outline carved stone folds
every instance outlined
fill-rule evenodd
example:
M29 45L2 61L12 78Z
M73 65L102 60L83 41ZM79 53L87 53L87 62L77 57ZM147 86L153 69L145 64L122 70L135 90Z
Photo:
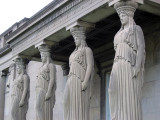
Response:
M21 58L16 58L14 61L16 65L16 76L12 83L11 90L12 88L11 95L11 120L26 120L26 115L28 108L29 91L29 77L26 72L25 68L25 64L23 59Z
M43 45L38 46L38 48L40 52L42 61L42 65L39 69L38 75L37 75L36 92L36 120L52 120L53 118L53 108L55 103L55 99L56 81L56 69L51 58L50 49L46 44L41 44Z
M86 36L86 31L88 30L89 26L93 26L92 24L88 24L84 22L78 22L77 21L71 25L67 27L70 31L74 39L74 40L76 47L76 48L72 53L69 58L69 63L70 69L67 82L64 93L64 120L89 120L89 99L91 94L90 93L91 82L93 74L94 65L94 61L92 51L87 45L86 40L85 42Z
M116 10L120 18L121 22L121 27L120 29L115 36L114 39L115 57L110 79L109 92L110 111L111 115L111 120L142 120L142 109L141 105L142 97L142 91L141 89L143 85L143 74L144 70L145 54L145 45L143 32L140 26L136 25L133 18L135 12L138 5L136 2L132 1L123 1L115 3L114 7Z

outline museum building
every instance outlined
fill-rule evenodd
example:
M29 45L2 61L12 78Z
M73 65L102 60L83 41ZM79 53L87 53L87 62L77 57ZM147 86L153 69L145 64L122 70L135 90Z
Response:
M0 120L77 120L150 120L160 120L160 32L160 0L54 0L30 18L25 18L10 27L0 35ZM128 62L133 68L136 63L132 61L137 61L141 59L141 66L142 74L140 77L130 78L130 68ZM87 87L82 83L82 93L77 92L80 88L78 88L79 83L74 83L87 77L87 74L89 83ZM127 46L122 53L119 49L123 48L122 41L119 40L124 38L123 32L130 37L131 38L125 38ZM131 33L127 34L125 30L124 19L128 21ZM133 50L132 55L124 52ZM117 90L113 97L112 89ZM80 39L85 39L80 43L76 42ZM123 80L117 83L112 80ZM42 98L48 102L43 104ZM122 66L117 66L120 60ZM130 16L125 19L121 17ZM135 81L129 83L130 79ZM120 43L116 42L117 38ZM82 48L77 45L81 44ZM119 43L122 47L118 47ZM138 70L137 74L141 74ZM121 31L124 31L118 36ZM134 112L136 117L133 117ZM40 114L41 112L45 115Z

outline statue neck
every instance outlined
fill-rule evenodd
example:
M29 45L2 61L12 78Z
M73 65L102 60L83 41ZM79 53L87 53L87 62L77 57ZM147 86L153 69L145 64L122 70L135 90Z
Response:
M128 28L129 27L129 23L128 23L124 25L124 29Z

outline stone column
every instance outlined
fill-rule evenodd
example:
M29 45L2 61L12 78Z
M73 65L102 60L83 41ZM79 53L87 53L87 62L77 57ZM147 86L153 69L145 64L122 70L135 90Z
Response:
M8 75L8 79L7 83L6 83L8 88L10 88L12 85L12 83L15 78L15 64L14 63L10 65Z
M70 64L70 70L69 75L66 86L65 85L64 98L64 119L67 120L78 120L82 119L85 120L89 120L89 108L91 93L91 85L94 72L94 62L92 50L89 48L86 42L86 32L91 28L95 26L92 24L80 21L76 21L69 26L65 29L70 30L72 36L73 36L76 48L75 49L70 56L69 60Z
M37 75L37 83L35 87L36 87L36 120L52 120L53 118L53 109L55 104L55 100L56 82L56 67L53 62L51 56L51 51L50 47L46 44L40 44L38 47L38 48L40 52L42 62L42 66L40 67L39 72ZM46 86L44 88L44 84L43 84L44 82ZM45 90L47 92L42 92Z
M143 32L141 27L135 23L134 18L134 14L136 10L138 7L138 0L116 0L112 0L116 2L113 4L116 11L117 12L121 22L121 26L115 36L113 42L114 40L115 56L111 74L109 86L109 98L110 110L111 120L142 120L142 96L142 91L144 70L145 56L145 42Z
M2 71L0 73L0 119L3 120L4 120L4 113L5 99L5 94L6 80L6 73Z
M63 75L66 76L69 74L69 65L67 64L63 64L61 67L63 71Z
M101 94L100 107L100 114L101 120L106 120L106 72L105 72L100 75L101 79L101 85L100 90Z

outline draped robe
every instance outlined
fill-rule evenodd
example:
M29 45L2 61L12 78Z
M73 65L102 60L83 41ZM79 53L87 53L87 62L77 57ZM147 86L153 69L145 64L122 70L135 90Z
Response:
M115 55L113 67L111 73L109 89L109 98L110 106L111 120L142 120L142 116L141 99L141 88L143 84L143 74L144 66L143 68L145 56L144 54L141 67L139 74L137 75L139 76L133 77L134 69L134 67L136 63L137 51L138 48L136 34L136 24L135 27L134 31L135 30L133 34L129 34L129 28L124 29L116 34L114 40L114 47L116 52Z
M65 89L64 98L64 120L89 120L89 106L90 88L90 80L89 80L87 89L84 91L82 91L82 83L84 80L86 72L87 67L86 58L86 49L90 49L87 47L77 50L72 53L69 59L70 66L70 70L67 82Z
M45 120L52 120L53 118L53 109L55 102L55 96L56 82L55 82L53 87L52 89L52 93L51 93L52 95L50 99L46 101L45 98L46 94L48 90L50 80L50 76L49 65L43 65L40 69L37 77L36 90L36 104L37 102L39 106L40 105L38 108L39 110L40 108L42 112L43 111ZM37 113L36 115L36 120L42 120L41 115L40 117Z

